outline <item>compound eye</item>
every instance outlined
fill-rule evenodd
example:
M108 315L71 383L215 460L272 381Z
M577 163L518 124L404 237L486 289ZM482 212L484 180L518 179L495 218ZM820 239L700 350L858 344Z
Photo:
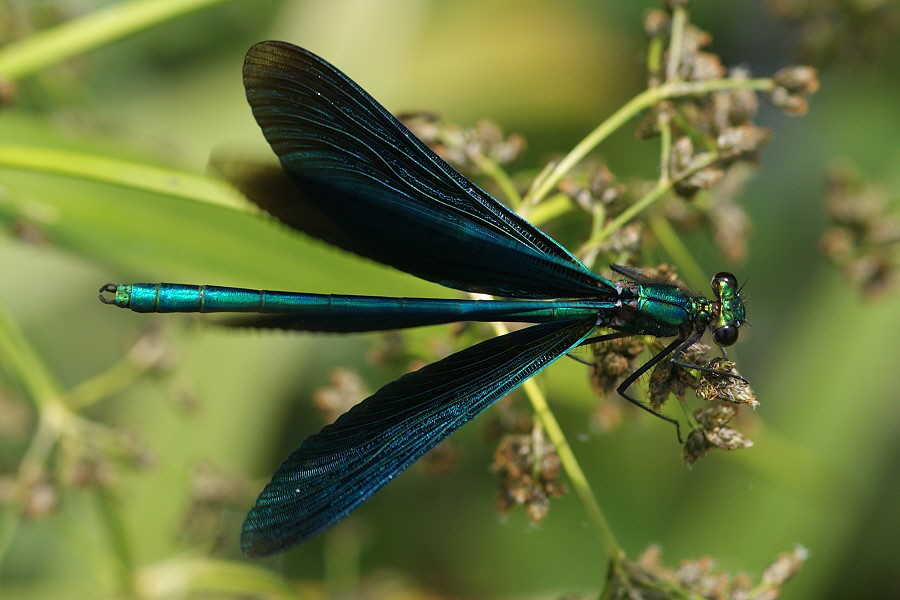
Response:
M739 331L737 327L733 325L726 325L716 330L713 335L715 342L720 346L731 346L738 340Z
M713 284L715 288L715 282L720 282L719 285L726 283L733 289L736 289L738 285L736 277L732 273L728 272L720 272L715 275L713 279Z

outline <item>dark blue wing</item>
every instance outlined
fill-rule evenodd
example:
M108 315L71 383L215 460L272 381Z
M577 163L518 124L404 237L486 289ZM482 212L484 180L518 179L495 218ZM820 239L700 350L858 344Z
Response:
M508 392L577 345L593 329L595 320L553 322L534 326L485 341L407 375L385 386L315 435L309 437L285 460L261 494L244 522L241 540L243 551L249 556L263 556L284 550L317 534L343 517L441 441Z
M423 278L458 289L511 297L579 297L596 295L599 288L608 289L609 283L589 270L558 243L495 200L444 162L361 88L333 66L308 51L283 42L269 41L253 45L245 59L243 75L248 99L256 119L294 185L275 194L250 194L262 207L286 223L343 248ZM271 172L259 186L271 190L273 183Z

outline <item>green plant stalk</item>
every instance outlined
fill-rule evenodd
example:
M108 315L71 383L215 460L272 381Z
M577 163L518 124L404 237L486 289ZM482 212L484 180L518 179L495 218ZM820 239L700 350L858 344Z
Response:
M700 288L705 276L693 256L676 234L668 221L656 215L651 215L648 220L649 225L655 236L667 253L680 267L680 272L686 281L695 289ZM667 111L660 111L657 121L660 133L660 170L659 185L668 185L672 168L671 157L672 140L671 113ZM686 21L686 15L683 8L675 11L675 16L681 16L677 30L679 38L683 35L683 31ZM672 72L667 76L677 78L677 63L673 68L670 64ZM676 28L673 22L673 43L674 45Z
M611 528L565 435L548 404L545 396L533 378L527 380L522 384L522 388L528 398L533 410L550 441L554 444L562 466L589 519L597 529L608 559L615 564L624 559L625 554L614 535ZM510 331L501 323L493 323L493 329L496 335L504 335Z
M591 215L591 227L588 240L592 239L599 234L606 219L607 213L606 208L603 204L598 202L592 206ZM594 269L599 250L596 246L583 245L579 251L578 256L582 256L586 264L589 268Z
M20 382L28 397L33 399L38 409L42 412L55 405L61 405L62 388L46 367L2 305L0 305L0 363L11 376Z
M539 208L542 203L543 197L539 199L531 193L553 170L555 166L553 162L548 162L542 168L532 181L530 188L523 198L523 203L521 207L517 212L522 216L530 219L530 214Z
M69 413L62 403L61 387L40 359L2 305L0 305L0 363L13 379L18 381L28 397L34 401L40 415L38 427L20 464L12 497L13 501L4 506L0 532L0 560L5 555L21 517L18 501L22 489L39 475L44 461L55 445L58 431L65 427Z
M131 593L133 589L135 573L135 565L132 549L120 509L115 498L109 490L99 487L92 490L100 518L104 525L103 529L108 536L111 561L115 566L116 574L118 581L120 594L125 597Z
M664 45L662 40L659 36L655 36L649 41L647 56L647 68L651 81L658 80L660 75Z
M670 40L668 46L669 53L666 68L666 81L671 82L680 81L679 68L681 64L684 32L687 22L687 9L683 6L678 6L673 10L670 31Z
M503 193L511 207L516 210L522 205L522 198L508 174L498 163L480 153L470 153L470 157L475 164L481 171L494 180Z
M579 463L560 426L548 404L545 396L533 378L523 382L523 389L529 399L533 409L548 437L555 446L561 462L575 493L589 518L596 528L609 560L616 562L624 559L625 553L619 544L605 515Z
M43 463L55 445L57 437L57 431L52 420L46 417L46 413L42 413L36 430L21 462L9 497L11 501L5 502L0 510L2 517L0 521L0 563L6 554L19 523L23 515L22 507L24 493L28 485L40 476Z
M566 214L572 210L572 200L567 196L561 193L557 193L547 198L546 200L535 206L526 214L523 210L517 211L521 216L526 217L529 222L536 226L540 226L545 223L562 216Z
M77 18L36 33L7 45L0 52L0 79L16 80L45 68L50 65L83 53L134 33L186 14L228 0L133 0L108 6Z
M665 183L670 177L670 171L672 167L671 160L672 136L672 131L670 123L670 113L666 110L660 111L657 121L660 134L660 170L659 181Z
M145 370L138 368L130 358L126 356L117 361L113 366L102 373L83 381L72 388L67 395L67 406L76 411L93 405L102 399L125 389L132 384Z
M653 233L667 253L679 267L679 273L692 289L699 289L708 283L708 279L692 254L687 248L672 227L669 221L656 214L649 216L648 222Z
M0 365L4 365L11 376L19 382L26 394L36 405L39 415L38 426L20 462L12 495L13 501L5 506L0 524L0 560L8 548L21 516L18 508L23 494L29 486L40 478L48 458L62 438L77 443L86 438L93 443L103 442L106 434L105 429L82 419L67 406L64 391L5 310L0 305ZM112 541L114 555L120 560L120 583L124 585L131 580L133 567L127 547L124 529L113 507L109 505L109 498L97 497L101 502L101 516Z
M260 597L274 600L298 598L298 590L287 585L284 580L265 567L243 562L215 559L183 557L141 569L135 580L135 595L141 598L220 597Z
M243 211L251 210L250 206L239 193L223 182L210 177L92 154L49 148L22 145L0 144L0 167L28 170L48 174L69 176L154 193L159 193L175 197Z
M699 161L688 170L670 179L660 179L650 191L609 222L598 234L595 239L589 241L589 243L596 244L601 243L611 234L623 226L637 215L662 197L679 181L714 163L719 157L712 153L704 159Z
M774 87L773 81L769 78L746 79L736 78L724 78L695 82L673 82L645 90L633 98L601 123L580 142L543 177L537 178L525 198L526 204L536 203L545 197L568 172L616 130L641 112L666 99L679 97L700 96L713 92L729 89L749 89L757 91L767 91Z

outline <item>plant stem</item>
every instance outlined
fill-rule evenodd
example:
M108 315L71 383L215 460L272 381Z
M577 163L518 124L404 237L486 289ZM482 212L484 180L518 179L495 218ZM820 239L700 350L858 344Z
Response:
M679 69L681 63L684 33L687 22L687 9L683 6L679 6L674 9L672 16L670 31L670 40L668 46L668 57L666 68L665 78L667 82L674 82L680 80Z
M543 177L537 178L525 198L525 204L536 203L545 197L566 174L588 154L617 129L641 112L661 101L670 98L693 96L701 96L712 92L730 89L750 89L758 91L770 90L774 85L770 78L745 79L739 78L724 78L693 82L670 82L654 88L650 88L637 95L601 123L580 142Z
M111 491L100 488L93 490L93 495L97 505L97 511L108 539L111 559L110 563L115 565L116 574L120 593L125 597L132 589L136 571L132 549L127 530L122 517L122 511Z
M694 257L684 244L669 222L660 215L655 214L648 217L648 223L655 236L665 251L679 267L679 276L693 289L699 289L709 281Z
M597 529L608 558L614 563L623 559L625 555L614 534L563 431L548 404L545 396L533 378L527 380L522 384L522 388L528 398L536 415L548 438L554 445L564 470L589 519ZM501 323L494 323L493 328L496 335L508 334L508 329Z
M110 42L202 8L226 1L222 0L134 0L110 5L83 16L30 35L7 45L0 52L0 79L16 80L40 70L50 65L104 45Z
M498 163L478 152L471 152L469 155L471 159L479 169L492 179L500 188L507 200L509 205L516 211L522 204L522 198L508 174Z
M112 367L97 375L83 381L71 388L67 395L67 404L72 410L77 411L93 405L102 399L123 390L132 384L146 369L139 368L130 357L126 356L117 361Z
M624 556L624 551L619 544L599 503L579 463L560 426L548 404L545 396L533 378L523 383L523 389L548 437L555 447L568 478L588 517L597 529L608 558L615 561Z
M186 199L217 205L244 211L248 210L249 205L237 192L221 181L211 177L93 154L42 147L0 144L0 166L73 177Z
M658 181L650 191L627 208L608 223L599 233L594 240L589 241L594 244L601 243L610 235L663 196L673 187L675 183L696 172L713 164L718 158L717 154L711 153L702 160L697 160L690 170L679 174L675 177Z
M44 411L53 406L58 405L62 407L61 397L62 393L60 385L46 367L4 308L0 304L0 365L3 365L10 375L19 381L25 391L27 396L33 399L38 409Z

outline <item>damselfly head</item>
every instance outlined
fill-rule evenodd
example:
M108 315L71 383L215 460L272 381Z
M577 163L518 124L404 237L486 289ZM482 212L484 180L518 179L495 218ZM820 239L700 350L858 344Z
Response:
M731 346L737 341L740 328L745 320L745 309L736 278L731 272L718 272L711 281L711 287L714 294L718 314L716 320L711 325L714 340L720 346Z
M711 286L717 297L721 295L723 287L736 291L738 287L738 284L735 275L729 272L718 272L713 278L711 282Z

